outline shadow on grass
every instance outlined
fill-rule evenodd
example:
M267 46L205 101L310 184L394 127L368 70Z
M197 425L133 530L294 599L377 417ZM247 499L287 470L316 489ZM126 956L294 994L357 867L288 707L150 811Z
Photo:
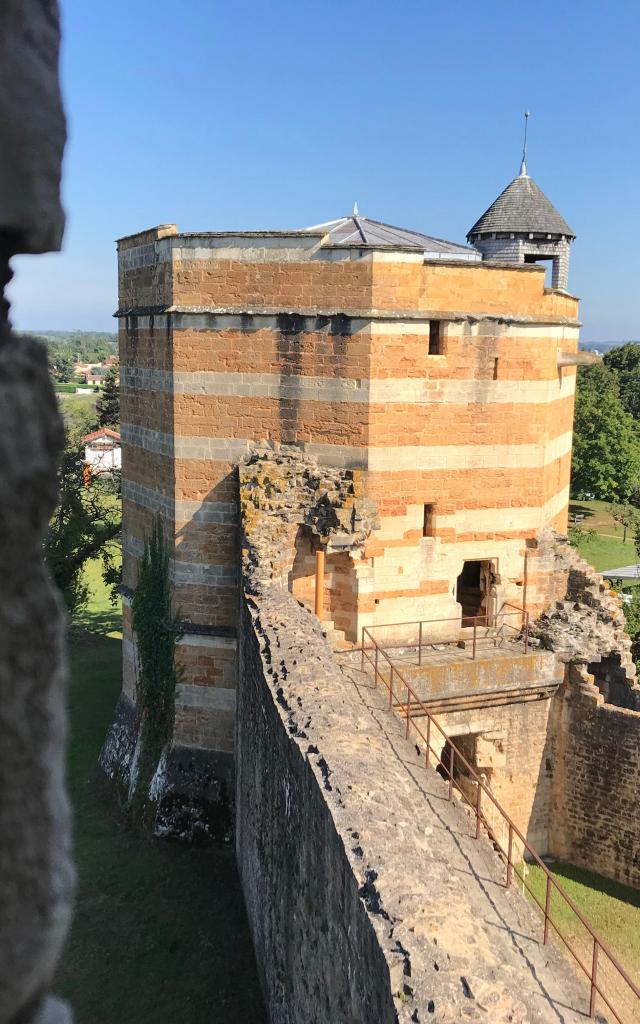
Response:
M122 631L122 612L119 608L114 607L90 614L82 613L76 616L70 626L69 635L72 642L82 643L90 636L95 636L101 638L108 638L108 634Z
M576 883L590 889L632 906L640 908L640 891L585 869L568 864L557 862L547 863L548 867L558 879Z
M577 502L569 502L569 513L571 516L577 514L583 515L586 518L592 517L596 514L594 510L588 506Z
M194 849L156 841L131 830L104 785L98 785L96 764L121 685L121 639L99 635L101 614L92 617L92 630L73 629L69 645L71 680L69 700L71 725L68 758L68 782L75 818L75 857L79 875L75 917L56 981L56 990L73 1004L77 1024L169 1024L181 1019L192 1024L263 1024L265 1017L234 855L231 848Z

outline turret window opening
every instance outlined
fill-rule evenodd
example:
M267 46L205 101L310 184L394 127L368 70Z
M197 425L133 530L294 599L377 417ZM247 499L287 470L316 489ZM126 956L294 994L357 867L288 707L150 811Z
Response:
M428 355L442 355L444 350L443 344L444 332L444 321L434 320L429 321L429 340Z
M524 258L525 264L536 264L540 263L545 264L545 288L556 287L556 283L558 278L558 261L557 257L546 255L540 256L536 254L531 254L525 253Z

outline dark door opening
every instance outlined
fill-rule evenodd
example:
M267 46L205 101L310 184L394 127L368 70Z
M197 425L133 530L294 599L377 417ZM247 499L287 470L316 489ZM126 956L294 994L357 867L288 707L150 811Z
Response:
M456 598L462 607L462 626L472 626L475 619L479 620L477 625L491 625L491 607L490 596L493 574L492 563L488 560L472 560L464 562L462 571L457 579Z
M545 288L550 288L554 287L554 280L557 274L557 258L552 256L538 256L534 254L525 254L524 262L528 264L538 264L543 263L545 266L545 280L544 284Z

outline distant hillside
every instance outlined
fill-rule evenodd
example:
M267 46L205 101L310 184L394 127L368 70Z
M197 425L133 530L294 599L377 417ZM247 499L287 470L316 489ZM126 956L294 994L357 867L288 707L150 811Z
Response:
M587 342L581 341L579 346L581 351L596 351L600 353L605 353L615 348L628 344L640 344L640 340L632 339L627 340L607 341L591 341Z
M67 331L45 330L41 331L16 332L18 335L36 337L45 343L49 350L50 357L64 355L68 356L76 362L100 363L113 354L117 352L117 332Z

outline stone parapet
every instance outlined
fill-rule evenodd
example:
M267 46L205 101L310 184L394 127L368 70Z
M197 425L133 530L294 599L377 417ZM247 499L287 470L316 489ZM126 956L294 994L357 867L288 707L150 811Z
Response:
M237 738L236 843L239 867L264 995L272 1024L335 1024L336 1020L359 1024L402 1024L432 1020L448 1024L461 1020L524 1024L557 1021L560 996L565 1022L580 1020L567 1006L582 1006L583 997L569 968L552 947L528 948L527 960L519 954L523 936L535 932L531 910L516 892L507 893L497 882L495 857L488 839L480 838L482 884L466 852L464 815L455 807L447 820L446 784L431 768L426 779L414 773L415 748L404 740L404 727L379 708L369 687L363 695L340 670L314 618L281 587L246 581L252 592L242 611L239 707ZM476 902L489 885L493 910ZM463 849L461 884L456 860ZM489 919L495 910L496 928Z

